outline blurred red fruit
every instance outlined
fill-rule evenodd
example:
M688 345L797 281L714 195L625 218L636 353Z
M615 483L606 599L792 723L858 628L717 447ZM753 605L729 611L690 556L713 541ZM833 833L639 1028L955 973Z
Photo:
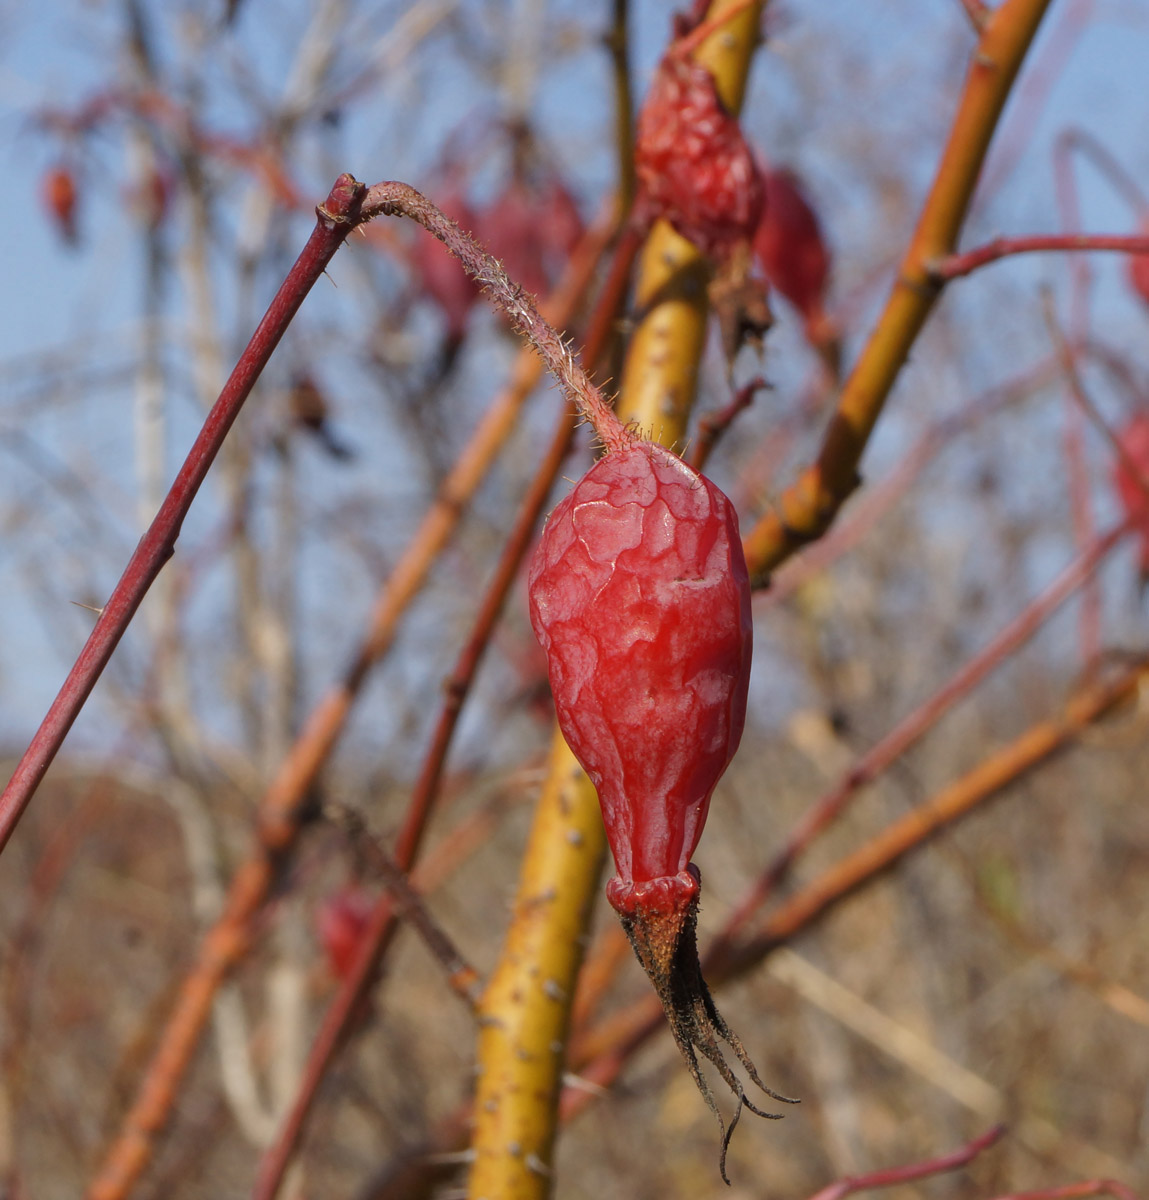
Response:
M410 260L423 294L430 298L442 312L446 324L445 339L449 355L458 348L464 337L470 311L479 296L479 287L466 273L459 262L438 239L422 231L418 231L410 253ZM468 233L474 232L478 223L460 185L449 183L434 198L445 213Z
M1137 254L1129 257L1127 266L1129 282L1136 293L1145 303L1149 305L1149 254ZM1149 220L1143 220L1140 231L1143 236L1149 236Z
M151 230L158 230L166 218L170 206L173 183L171 177L158 167L151 167L130 191L129 202L140 220Z
M575 201L563 182L553 173L534 181L517 169L506 187L481 216L479 225L480 239L487 250L502 262L514 282L536 297L545 297L559 278L572 250L582 236L583 223Z
M796 308L803 318L805 335L809 343L821 353L836 374L839 352L838 328L825 308L831 261L818 218L797 176L787 168L767 169L763 171L766 200L764 213L754 238L754 250L771 285Z
M728 112L718 95L713 76L704 66L671 52L661 61L638 119L635 156L637 176L641 192L640 211L651 219L663 217L710 258L726 258L736 243L751 240L762 216L764 192L761 174L737 119Z
M765 210L754 238L754 248L770 283L808 320L821 311L829 274L830 259L822 236L820 223L797 178L791 171L784 169L766 169L763 174L766 199Z
M345 979L350 972L374 907L374 901L371 895L358 886L346 886L324 899L319 906L316 917L317 934L332 973L337 979Z
M78 243L77 215L78 191L73 173L67 166L57 165L46 172L41 184L42 203L49 217L65 241L71 246Z
M1114 484L1126 516L1138 533L1139 545L1138 567L1143 586L1149 579L1149 474L1149 412L1141 412L1132 417L1119 434L1119 442L1125 454L1116 460L1113 474Z

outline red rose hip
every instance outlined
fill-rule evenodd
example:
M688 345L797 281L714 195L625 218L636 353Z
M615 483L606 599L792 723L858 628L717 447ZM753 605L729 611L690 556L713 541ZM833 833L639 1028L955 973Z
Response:
M720 490L663 447L636 440L616 446L595 464L551 514L532 561L529 583L531 623L547 657L558 722L568 744L596 786L617 871L606 889L639 960L658 992L674 1036L693 1078L724 1132L719 1168L725 1181L725 1151L743 1105L762 1116L775 1116L753 1106L719 1045L728 1044L754 1083L770 1096L785 1101L763 1083L741 1042L717 1011L700 971L695 934L701 876L690 860L706 818L712 791L736 751L743 730L751 656L752 627L749 582L734 509ZM737 1098L739 1108L727 1129L699 1066L698 1053L710 1060Z
M553 511L535 556L530 575L531 622L546 652L559 723L571 748L596 786L619 876L609 896L617 908L625 904L626 886L674 877L685 870L702 830L713 789L736 751L744 725L752 636L749 583L734 510L720 490L668 451L646 441L603 457Z

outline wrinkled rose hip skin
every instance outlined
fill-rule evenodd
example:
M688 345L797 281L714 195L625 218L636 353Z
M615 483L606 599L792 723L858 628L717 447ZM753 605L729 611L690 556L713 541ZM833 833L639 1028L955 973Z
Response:
M532 562L529 584L531 622L546 656L559 724L568 744L596 786L617 871L606 892L664 1006L677 1043L709 1107L719 1114L697 1064L696 1049L713 1062L742 1104L756 1112L721 1053L717 1037L729 1044L756 1083L769 1094L739 1041L717 1012L699 970L695 938L700 875L690 861L705 821L712 791L737 749L744 726L752 635L749 581L733 507L720 490L670 452L650 442L637 441L600 459L550 515ZM729 1137L724 1127L722 1170Z
M531 623L547 654L552 689L564 737L596 786L619 878L611 883L611 903L624 912L633 888L680 875L698 842L712 791L738 746L744 723L752 637L749 584L734 512L723 493L673 455L650 443L636 443L633 449L605 456L552 512L532 566L530 584Z

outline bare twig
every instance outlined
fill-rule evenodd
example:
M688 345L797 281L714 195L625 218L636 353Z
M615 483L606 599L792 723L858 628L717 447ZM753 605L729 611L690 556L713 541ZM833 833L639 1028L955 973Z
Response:
M152 582L173 553L182 522L245 399L301 303L358 220L365 188L349 175L341 175L318 213L316 229L278 292L212 410L154 521L139 543L69 675L0 798L0 851L7 843L17 823Z
M838 408L827 431L817 459L780 498L776 510L763 518L744 540L753 583L761 587L775 568L801 546L823 535L859 481L858 470L862 454L904 362L940 295L941 283L931 274L930 263L954 251L993 132L1024 58L1050 0L1004 0L993 12L973 53L965 86L941 161L889 299L868 342L844 386Z
M697 471L701 471L718 440L730 426L739 414L751 405L757 392L770 386L763 377L758 376L739 388L731 402L721 409L702 418L698 424L696 440L689 459L690 465Z
M844 1200L845 1196L864 1190L894 1186L962 1168L1001 1139L1006 1131L1003 1125L997 1125L950 1154L920 1162L841 1179L814 1193L810 1200Z
M280 864L298 837L305 797L336 743L372 667L391 645L400 617L424 581L435 557L446 543L539 375L534 355L524 354L517 364L514 381L488 413L454 467L404 555L382 589L359 648L342 679L327 690L310 713L294 746L260 801L256 845L233 876L222 915L204 937L123 1125L88 1193L90 1200L117 1200L126 1195L151 1156L157 1133L164 1127L210 1011L214 992L251 944L253 918L267 898ZM585 287L606 235L602 229L589 233L555 299L556 309L567 313ZM390 912L380 914L380 927L390 922Z
M1007 257L1036 252L1075 252L1102 251L1129 254L1149 254L1149 236L1129 235L1053 234L1018 237L999 237L975 249L940 257L929 264L930 273L939 281L948 281L965 276L986 265Z

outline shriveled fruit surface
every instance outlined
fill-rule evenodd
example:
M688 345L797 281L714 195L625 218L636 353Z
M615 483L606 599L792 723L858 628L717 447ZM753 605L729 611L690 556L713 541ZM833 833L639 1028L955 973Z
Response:
M743 1106L769 1117L745 1098L743 1086L726 1061L720 1043L728 1044L757 1087L783 1100L763 1083L741 1042L718 1013L701 974L695 936L700 874L689 860L699 840L713 789L736 751L743 731L751 657L752 627L749 581L734 510L722 491L667 450L650 442L636 441L606 453L554 510L540 540L530 571L530 613L535 632L545 650L560 729L597 789L617 873L606 889L637 955L660 997L678 1047L724 1134L719 1168L725 1180L725 1149ZM727 1129L699 1066L698 1053L710 1060L738 1099L735 1117Z
M698 841L714 787L738 747L744 723L752 637L749 582L732 507L719 489L669 452L649 442L636 442L631 449L604 456L551 514L529 576L533 627L548 656L550 678L563 734L598 789L607 833L621 880L641 882L676 875L685 868Z
M703 65L671 51L660 64L637 122L635 161L637 177L642 189L642 207L649 217L666 217L677 230L711 258L724 259L738 242L751 240L763 212L764 191L759 169L737 119L722 104L712 75Z

